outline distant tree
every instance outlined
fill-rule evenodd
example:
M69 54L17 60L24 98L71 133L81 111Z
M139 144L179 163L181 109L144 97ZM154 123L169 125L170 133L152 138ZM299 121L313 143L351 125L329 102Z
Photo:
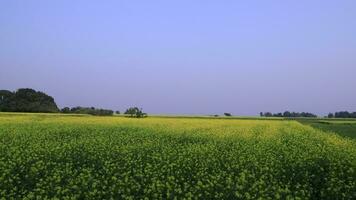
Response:
M87 114L101 116L108 116L113 115L114 112L112 110L106 109L98 109L94 107L84 107L76 106L78 107L73 107L69 109L68 107L62 109L61 112L64 113L82 114Z
M290 118L291 117L295 117L293 118L301 117L301 114L296 112L291 112Z
M260 117L263 117L264 116L263 112L260 112Z
M334 117L337 118L356 118L356 112L341 111L339 112L335 112Z
M265 112L264 115L266 117L272 117L273 116L271 112Z
M70 113L71 111L69 107L65 107L61 109L61 112L64 113Z
M17 92L12 92L5 90L0 90L0 110L7 112L58 112L59 110L53 98L42 92L27 88L23 88L16 91Z
M131 107L127 109L124 113L124 114L129 115L132 117L137 113L139 109L136 107Z
M117 110L117 111L114 112L119 115L120 113L121 112Z
M79 114L82 109L82 107L78 106L76 107L72 107L70 110L71 113L75 113Z
M307 117L317 117L317 115L311 113L305 112L300 113L296 112L292 112L286 111L282 114L283 113L276 113L272 114L274 113L268 112L262 113L262 116L269 117L283 117L290 118ZM260 114L261 116L261 113Z
M134 117L138 118L147 117L147 113L145 113L142 111L142 107L140 110L138 107L131 107L127 109L124 114L129 115L129 117Z
M114 111L106 109L95 109L95 112L91 114L93 115L95 115L106 116L113 115Z
M339 111L341 112L336 112L335 114L335 118L349 118L350 114L348 111Z
M16 106L15 95L11 91L5 90L0 90L0 111L5 112L9 112L14 111L16 110Z
M283 117L292 117L292 113L288 112L290 111L286 111L283 113ZM296 115L295 112L294 115Z
M230 117L233 115L230 113L224 113L225 116Z
M277 113L272 115L274 116L272 117L283 117L283 114L281 113Z
M334 114L333 113L329 113L327 117L330 118L334 118Z
M351 118L356 118L356 112L352 112L354 113L351 113Z

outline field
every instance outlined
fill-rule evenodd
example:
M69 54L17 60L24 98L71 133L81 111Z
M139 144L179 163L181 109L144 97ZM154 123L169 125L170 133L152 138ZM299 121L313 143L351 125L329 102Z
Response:
M354 119L306 119L302 120L297 120L302 123L313 127L324 131L328 133L338 133L339 135L351 138L356 138L356 120Z
M356 199L356 140L309 126L293 120L218 119L200 118L176 118L150 117L142 119L136 119L121 117L104 117L38 114L0 114L0 199L121 199L287 199Z

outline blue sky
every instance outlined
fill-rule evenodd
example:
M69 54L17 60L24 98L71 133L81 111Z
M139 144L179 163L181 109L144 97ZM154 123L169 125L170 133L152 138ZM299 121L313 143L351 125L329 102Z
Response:
M356 1L351 0L329 1L314 0L286 1L190 1L186 0L174 1L83 1L5 0L0 2L0 88L12 90L23 87L28 87L43 91L53 96L60 107L82 105L122 110L132 105L143 107L148 113L175 114L219 114L227 111L237 115L256 115L261 111L281 112L285 110L296 111L306 111L322 114L342 110L356 111Z

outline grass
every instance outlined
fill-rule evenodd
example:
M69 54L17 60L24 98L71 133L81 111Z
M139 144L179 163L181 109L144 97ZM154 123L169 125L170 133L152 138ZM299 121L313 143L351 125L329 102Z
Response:
M304 125L296 121L284 120L222 119L149 117L142 119L136 119L120 117L106 117L28 114L0 114L0 198L7 199L43 199L47 198L70 199L185 199L342 199L356 199L356 141Z
M342 136L350 138L356 138L356 120L350 119L304 119L302 120L297 120L300 122L323 131L327 133L336 133Z

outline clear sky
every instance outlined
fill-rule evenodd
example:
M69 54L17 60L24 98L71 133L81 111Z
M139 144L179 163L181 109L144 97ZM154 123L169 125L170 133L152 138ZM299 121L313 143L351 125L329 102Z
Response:
M322 114L342 110L356 111L356 0L300 0L296 1L276 0L263 1L259 0L244 1L188 0L166 1L107 0L103 1L74 0L0 0L0 88L11 90L27 87L43 91L54 97L59 106L94 106L124 111L128 106L137 105L149 113L176 114L220 114L224 112L230 112L236 115L256 115L261 111L280 112L286 110L302 112L306 111Z

